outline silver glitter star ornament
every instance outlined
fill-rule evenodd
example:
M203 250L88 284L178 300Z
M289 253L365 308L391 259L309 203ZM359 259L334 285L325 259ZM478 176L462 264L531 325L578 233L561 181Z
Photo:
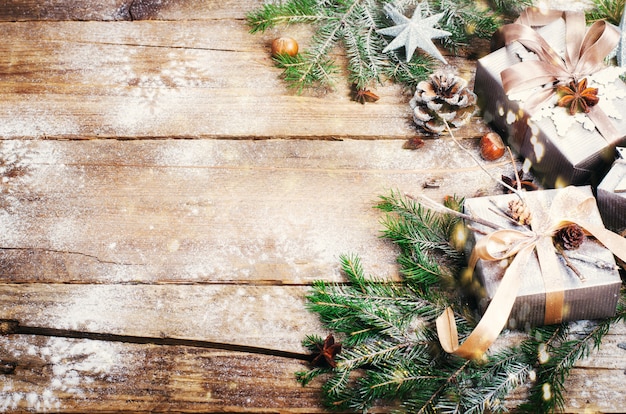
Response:
M416 48L418 47L438 59L447 64L447 62L431 40L434 38L443 38L452 34L448 31L437 29L433 27L445 13L441 13L424 18L422 16L421 3L418 3L413 15L410 19L405 16L395 7L388 3L384 7L385 12L397 25L386 28L379 29L378 33L396 37L383 49L383 53L405 46L407 62L411 59Z

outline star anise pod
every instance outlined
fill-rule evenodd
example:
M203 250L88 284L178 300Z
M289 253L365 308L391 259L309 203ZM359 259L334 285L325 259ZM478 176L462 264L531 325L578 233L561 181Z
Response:
M320 353L316 353L314 358L312 359L311 364L314 366L322 366L326 364L334 369L337 365L335 359L336 355L340 353L342 348L341 343L335 343L334 335L329 334L324 341L323 344L317 344L318 349Z
M557 86L557 92L561 95L557 103L558 106L563 107L569 107L569 111L570 115L573 115L580 110L586 113L590 111L591 107L597 104L599 100L598 95L597 97L598 88L587 88L587 79L583 78L580 82L570 81L569 85L561 85Z
M353 84L351 88L351 96L352 100L365 105L366 102L375 102L379 100L379 96L367 89L359 88L357 84Z

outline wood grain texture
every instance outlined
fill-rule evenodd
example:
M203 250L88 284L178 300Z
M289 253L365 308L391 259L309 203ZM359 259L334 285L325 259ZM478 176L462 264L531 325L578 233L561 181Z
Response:
M189 412L323 412L317 387L303 388L295 382L294 372L305 369L305 363L267 356L239 354L230 352L190 348L124 344L95 341L90 342L68 339L25 336L15 336L8 338L0 338L0 349L5 357L16 357L20 364L12 375L3 377L3 387L0 391L0 410L14 411L115 412L136 411L149 412L180 411Z
M229 18L234 19L241 19L250 11L262 5L263 0L249 0L245 1L235 0L211 1L181 0L82 0L78 2L74 0L0 0L0 21L50 21L71 20L88 21L149 20L208 20Z
M402 150L403 141L416 135L407 103L411 93L391 84L375 88L381 101L363 106L350 102L346 79L338 77L335 90L298 95L286 89L269 56L269 41L281 34L293 35L306 49L311 30L297 25L251 36L244 16L264 1L126 0L0 0L0 241L0 318L15 318L24 325L101 334L109 341L19 334L0 336L0 369L16 362L13 373L0 373L0 411L117 412L326 412L320 403L320 381L303 388L294 380L294 372L307 368L304 361L275 356L282 352L303 353L300 342L307 333L326 335L315 315L305 309L305 296L312 280L342 281L338 258L342 253L359 253L368 274L397 279L396 248L379 238L381 213L372 208L378 196L396 190L438 199L448 194L471 196L499 192L496 184L450 139L428 140L419 151ZM626 325L614 326L597 352L577 365L567 382L566 413L623 412L626 400L622 385L626 375ZM215 342L208 348L119 342L113 334ZM487 129L479 118L456 133L470 153L477 154L476 140ZM449 58L470 83L476 66L472 59ZM486 165L492 175L512 174L512 165L505 161ZM516 333L503 334L496 346L516 341ZM525 397L522 389L507 399L512 407ZM236 352L232 347L254 347L261 351ZM390 412L392 407L382 405L373 412ZM345 57L336 50L338 63L345 66Z
M3 141L0 145L0 158L5 160L5 209L0 215L0 223L5 230L0 234L0 270L3 279L19 284L35 280L44 283L248 283L302 284L317 279L338 280L338 259L341 254L360 253L368 272L384 277L394 277L397 272L395 262L396 249L380 238L382 213L374 208L379 196L399 191L441 199L446 194L465 196L497 191L498 184L474 164L473 160L448 139L430 140L421 151L402 150L403 140L370 141L248 140L86 141ZM488 165L494 175L513 172L509 163L505 161ZM476 153L475 140L466 140L467 148ZM425 182L434 182L439 189L423 189Z
M31 141L9 140L2 141L4 209L1 258L0 317L17 319L25 325L113 334L194 339L302 353L300 342L307 333L325 334L315 316L304 309L307 283L316 278L340 281L337 255L348 252L361 253L367 271L379 276L396 277L395 249L378 238L380 214L371 208L377 196L390 188L438 198L449 192L465 195L480 190L495 193L494 183L449 139L428 141L419 151L401 150L403 141L318 141L304 140ZM276 363L280 385L263 381L268 356L201 350L162 349L147 345L95 343L89 340L48 339L44 346L36 337L13 349L10 335L5 345L9 359L21 362L27 355L20 347L56 360L44 375L28 363L8 377L15 388L5 392L6 401L18 407L48 405L61 411L75 411L75 395L82 395L90 411L105 410L113 404L127 410L259 410L316 411L317 385L303 389L288 375L303 362L280 359ZM624 402L620 388L606 386L625 372L626 352L617 346L624 342L626 330L621 324L607 338L599 353L582 363L568 382L568 408L595 407L604 412L619 412ZM101 347L116 349L115 368L97 364ZM229 355L208 374L203 360L210 351ZM75 351L96 346L97 351L82 351L80 359L94 362L81 369L67 367L68 361L76 361ZM186 364L175 380L160 365ZM193 394L198 389L215 390L222 397L216 398ZM502 173L511 165L490 163L491 172ZM424 181L440 184L440 189L422 189ZM234 378L230 387L222 385L216 378ZM65 390L62 383L75 380L81 384ZM475 141L465 140L468 149L476 152ZM124 378L103 372L128 372ZM254 393L250 389L253 377L258 379ZM287 403L277 393L294 398Z
M0 352L3 361L17 364L14 373L2 375L3 387L0 391L0 409L7 411L33 410L40 411L84 412L131 411L178 411L201 412L213 411L256 412L324 412L320 403L319 380L304 388L294 381L293 373L307 368L305 362L273 356L194 347L142 345L129 343L21 335L0 336ZM179 338L193 332L191 336L218 337L218 333L232 335L233 342L255 339L231 325L243 323L257 338L259 344L267 343L273 349L285 347L285 338L297 336L297 330L275 326L284 324L285 315L293 312L293 319L302 323L314 317L304 314L299 298L284 307L281 300L262 301L263 297L279 291L281 296L291 289L299 297L298 288L246 287L217 287L127 286L122 287L59 285L45 288L18 286L12 291L3 285L0 303L3 308L14 298L25 298L11 307L17 309L13 315L34 324L76 326L78 317L86 321L93 317L99 319L81 327L86 330L104 328L118 331L150 334L162 328L161 336L175 335ZM566 383L565 413L601 412L606 413L622 413L626 398L621 388L624 372L624 351L616 346L626 333L625 325L616 325L607 336L601 349L572 372ZM251 297L264 302L274 315L263 314L228 323L215 323L213 333L197 321L203 319L210 324L226 315L227 309L217 310L209 321L201 317L214 310L216 304L235 301L245 309ZM525 396L523 389L509 398L510 406L519 403ZM249 329L251 321L262 322L268 325L261 330ZM516 338L505 333L496 346ZM392 407L381 405L371 412L388 412ZM189 307L196 309L196 321L190 320ZM181 326L196 327L198 331L179 330ZM213 289L219 292L220 299L214 303ZM133 309L128 307L128 298L133 298ZM164 305L158 310L154 305L157 300ZM172 292L185 293L176 299ZM29 315L34 308L39 310L37 315ZM111 293L120 297L111 302ZM314 323L304 329L315 329Z
M19 320L20 325L119 335L177 338L263 348L270 350L300 353L304 353L301 342L307 334L314 333L325 334L315 316L305 309L306 287L219 285L200 286L194 285L90 285L44 284L7 285L0 286L1 318Z
M97 20L101 21L120 20L129 20L131 17L129 11L132 1L126 0L114 0L94 1L90 0L77 2L69 0L0 0L0 21L28 21L33 20L37 21L72 20Z
M336 90L332 92L299 95L287 90L269 56L269 42L275 34L251 36L243 21L224 19L208 23L200 21L145 22L29 22L0 24L0 36L11 40L0 44L0 99L4 103L0 115L0 138L53 138L74 139L97 138L293 138L326 139L358 138L373 139L405 139L417 135L411 120L407 97L398 86L388 85L375 90L382 97L376 104L362 105L351 102L347 82L338 78ZM480 134L471 123L465 135ZM472 78L471 71L466 74L467 79Z

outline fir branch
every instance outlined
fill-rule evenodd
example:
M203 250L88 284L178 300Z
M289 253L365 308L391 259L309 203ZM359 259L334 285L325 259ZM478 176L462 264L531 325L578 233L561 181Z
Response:
M623 289L616 316L596 322L594 326L581 334L572 333L571 328L572 324L538 328L531 332L530 338L521 346L528 358L535 358L536 364L535 370L537 377L527 402L520 407L522 411L536 413L549 413L564 409L563 393L565 389L565 383L575 363L582 359L587 358L592 351L599 348L603 339L613 324L626 319L626 300ZM541 339L548 334L553 330L549 338L543 343Z
M315 27L309 50L301 55L297 62L278 61L278 65L286 71L292 68L284 77L285 81L300 92L305 88L318 87L332 87L335 65L328 55L341 42L348 58L348 81L361 90L372 82L380 83L390 80L408 87L413 87L430 75L437 64L433 58L422 53L414 54L410 62L406 62L401 52L381 53L390 41L377 31L390 25L382 7L390 0L346 0L340 1L318 0L288 0L267 4L247 15L247 21L251 32L262 32L272 27L297 23L311 24ZM478 7L472 0L423 0L429 10L433 13L442 11L446 15L441 27L451 32L452 36L443 41L444 46L453 51L469 45L472 38L489 38L502 23L497 15L487 8ZM397 0L395 3L401 11L416 4L417 0Z
M295 373L296 379L303 387L307 385L317 377L323 374L327 374L333 370L330 368L315 367L307 371L299 371Z
M475 366L479 375L471 387L462 390L460 405L464 408L463 412L469 414L479 414L485 412L503 412L507 410L504 404L505 396L526 382L533 367L525 358L520 358L520 350L515 346L490 355L487 364Z
M600 20L605 20L615 25L619 25L623 14L626 1L624 0L593 0L594 7L586 12L586 18L589 23Z
M323 374L327 377L322 389L325 404L332 409L367 411L377 400L394 401L407 412L430 413L493 413L507 411L504 402L507 395L522 384L529 385L529 400L518 408L530 412L552 412L563 407L563 394L569 373L576 362L586 357L598 347L612 324L626 319L626 290L622 290L616 316L580 330L581 323L555 325L534 328L518 347L512 347L487 355L485 360L469 361L444 353L438 343L434 321L444 307L459 299L449 293L438 295L439 283L425 284L414 283L407 275L423 270L428 262L424 249L432 249L445 231L449 217L430 212L417 202L393 193L387 197L382 197L377 207L399 220L394 235L403 251L398 259L405 280L398 282L366 276L358 255L341 256L341 268L348 282L331 284L322 281L314 282L312 293L308 297L308 307L318 314L326 328L338 333L342 337L343 351L335 357L336 369L316 367L307 372L298 372L295 377L304 385ZM461 339L472 329L471 315L454 313ZM424 243L414 243L406 221L422 221ZM313 335L305 338L303 345L313 351L318 350L323 338Z
M347 393L351 370L347 369L336 369L333 376L322 387L324 393L328 397L326 402L330 407L338 408L342 402L349 398Z
M382 363L396 358L401 354L406 359L406 348L410 347L414 347L417 343L407 342L398 342L387 340L381 341L363 343L357 346L350 347L339 356L338 368L351 370L368 365L378 365Z
M430 259L425 255L412 251L401 254L398 258L398 262L401 267L401 273L408 284L416 288L430 299L435 298L430 291L430 287L436 286L440 283L445 284L452 279L452 274L442 268L436 260Z
M354 26L342 28L341 35L348 59L348 79L350 83L355 84L357 89L364 89L370 81L382 82L383 70L386 64L385 59L380 52L384 47L383 39L376 31L380 21L373 15L371 4L376 0L367 0L364 5L358 5L355 12Z
M246 17L251 33L262 32L276 26L284 24L307 23L312 23L322 21L328 17L319 13L319 6L315 0L290 0L285 2L281 2L277 4L267 3L263 5L261 9L248 13Z
M395 53L390 56L390 64L385 65L382 67L382 71L385 75L388 78L399 84L403 85L408 88L413 88L421 81L425 80L434 70L436 66L436 62L431 57L421 54L414 54L414 55L410 62L405 62Z
M412 401L410 407L413 409L417 408L417 413L425 413L436 412L437 405L439 399L445 392L450 385L454 385L457 381L459 376L463 373L472 362L469 360L464 360L462 365L455 370L450 372L449 374L436 390L432 392L429 398L416 404ZM450 401L442 401L441 409L445 407ZM456 406L456 401L452 404Z
M304 54L298 54L292 57L286 54L280 54L274 58L277 67L283 69L282 77L291 88L295 88L300 94L304 89L319 86L331 85L333 81L333 76L339 71L332 60L321 55L315 60L311 59L308 52Z
M459 253L450 242L450 237L456 225L460 222L459 218L449 214L438 213L426 208L411 197L404 196L397 192L392 191L389 196L381 196L379 202L375 207L383 211L396 214L398 218L388 215L383 220L383 224L386 229L383 233L386 237L394 241L401 246L413 246L420 251L423 247L436 249L459 258Z
M531 0L493 0L489 2L491 7L497 14L505 17L510 21L512 17L518 16L524 9L528 7L532 7L535 3Z
M389 365L380 370L370 370L367 376L359 381L360 390L358 403L352 404L355 409L364 409L371 405L378 400L389 400L392 396L400 400L425 400L431 397L436 390L438 385L447 379L446 375L427 368L430 356L423 348L411 360L399 361L393 365Z
M379 335L399 341L408 341L415 337L415 333L410 333L408 328L416 318L428 318L432 321L441 311L442 307L420 298L415 292L400 285L365 277L357 256L341 256L342 268L351 283L346 285L330 285L322 281L314 282L313 291L308 297L307 307L312 311L320 314L322 321L333 331L345 334L344 344L356 346L374 335Z
M474 0L431 0L430 3L436 12L445 12L444 16L440 23L443 29L449 31L452 35L442 40L443 45L452 51L456 51L461 47L467 47L472 39L477 38L489 39L493 34L501 25L501 23L496 15L486 7L480 7Z
M456 273L464 263L464 256L451 241L453 232L460 223L460 219L452 215L437 213L425 208L410 197L402 196L396 192L391 192L390 196L382 196L376 208L389 213L381 221L384 227L383 236L397 244L401 249L401 254L398 258L402 274L408 283L419 290L423 295L431 300L435 300L438 296L430 288L437 285L449 285Z

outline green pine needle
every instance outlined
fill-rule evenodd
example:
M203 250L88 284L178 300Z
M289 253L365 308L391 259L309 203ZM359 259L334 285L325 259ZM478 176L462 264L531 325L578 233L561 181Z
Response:
M285 70L284 79L289 86L300 92L304 89L322 87L332 87L334 83L335 65L328 55L338 47L342 47L348 59L347 80L358 89L365 89L368 85L389 80L410 87L427 78L436 66L434 59L422 53L415 53L410 62L406 62L403 48L387 53L381 53L392 39L381 34L377 30L396 24L385 15L383 7L389 0L288 0L266 4L246 16L251 33L261 32L277 26L295 24L310 24L315 26L309 49L295 60L277 59L277 65ZM473 38L488 38L500 25L497 16L487 8L478 7L474 1L430 0L427 8L433 13L445 12L445 18L441 24L442 28L451 32L451 36L442 41L442 45L452 51L468 46ZM400 9L408 11L417 4L417 0L399 0L396 4Z
M438 342L434 321L444 308L452 304L457 311L455 315L461 340L472 330L473 314L466 314L457 297L441 286L451 268L456 275L460 268L454 260L444 266L439 266L441 258L450 254L450 238L457 220L454 216L432 212L412 199L394 192L381 198L376 207L385 213L383 234L401 248L399 263L403 280L399 282L367 276L358 255L343 255L340 259L341 270L346 278L346 283L315 282L307 299L307 308L318 314L326 329L334 333L343 346L342 351L335 357L336 368L315 367L295 374L297 379L304 386L316 378L323 379L322 391L325 405L333 409L365 412L380 401L395 404L405 412L428 413L498 413L507 411L506 396L520 386L529 388L528 401L520 406L519 410L536 413L549 413L564 408L563 396L568 376L574 364L598 348L612 324L626 319L626 290L623 290L615 317L597 322L566 324L534 328L519 345L488 353L483 360L469 361L444 353ZM324 341L321 336L308 335L302 344L312 352L317 352ZM447 205L455 209L462 209L462 199L447 199Z
M626 1L624 0L593 0L594 7L587 12L586 17L588 22L592 22L603 19L615 25L619 25L623 14Z
M283 69L282 77L290 87L296 89L299 93L305 89L310 88L328 86L332 85L334 81L334 75L339 71L332 60L321 55L316 59L307 54L299 54L292 56L285 54L280 54L274 58L277 67Z
M405 62L404 47L387 53L381 53L392 39L379 34L378 30L395 24L385 15L383 6L391 0L276 0L248 13L247 22L251 33L262 32L278 26L297 24L308 24L315 27L309 50L294 58L280 57L276 59L276 65L284 70L283 78L289 86L300 92L312 88L333 88L339 69L329 55L342 47L348 59L347 72L348 82L363 90L370 84L380 84L388 80L412 88L429 76L438 64L432 57L419 52L415 53L410 62ZM474 39L489 39L503 24L511 22L525 7L532 6L532 0L493 0L487 4L470 0L422 0L430 14L445 13L439 24L441 28L450 32L450 36L438 40L443 47L454 53L472 46ZM587 21L605 19L614 24L619 24L624 7L624 0L593 0L596 7L587 12ZM401 10L410 11L419 0L395 0L394 4Z
M299 0L291 0L286 2L264 4L262 8L251 12L247 14L247 19L251 33L261 32L280 25L302 23L314 23L324 18L318 12L318 6L315 1Z

